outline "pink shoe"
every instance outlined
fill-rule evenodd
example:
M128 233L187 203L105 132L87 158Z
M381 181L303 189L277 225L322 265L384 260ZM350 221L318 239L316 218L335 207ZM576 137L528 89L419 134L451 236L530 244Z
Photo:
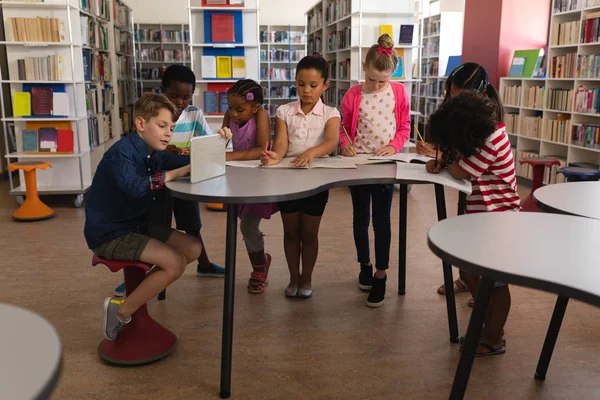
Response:
M248 282L248 292L254 294L259 294L264 291L268 284L268 273L272 258L270 254L264 253L267 261L264 265L254 266L252 267L255 269L251 274L250 278ZM264 267L264 272L259 272L255 270L258 269L263 269Z

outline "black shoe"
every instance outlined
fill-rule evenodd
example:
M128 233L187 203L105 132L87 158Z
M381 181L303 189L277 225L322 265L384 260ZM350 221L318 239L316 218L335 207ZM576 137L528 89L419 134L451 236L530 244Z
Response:
M361 264L361 270L359 276L359 289L366 291L370 291L372 287L373 281L373 270L372 265L365 265Z
M382 306L384 302L385 297L387 276L382 279L375 277L373 277L372 289L369 294L366 304L368 307L372 307L374 308Z

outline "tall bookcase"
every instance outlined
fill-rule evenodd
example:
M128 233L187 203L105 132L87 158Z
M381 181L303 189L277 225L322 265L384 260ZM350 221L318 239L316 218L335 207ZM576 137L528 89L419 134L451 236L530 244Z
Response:
M216 132L221 126L226 105L221 102L219 97L217 112L207 112L208 107L205 103L205 92L216 93L221 96L237 81L243 78L252 79L260 83L259 28L259 0L222 0L220 5L213 4L208 6L206 0L188 0L190 36L190 58L192 67L197 79L194 97L194 103L204 110L207 121L212 130ZM205 63L210 57L240 57L244 57L245 72L243 77L235 77L231 76L214 78ZM219 32L233 34L235 41L219 42L211 40L214 32L212 22L213 18L231 18L223 16L231 15L233 19L233 32L227 32L228 28L224 30L220 27ZM220 59L226 62L226 58Z
M572 1L554 0L551 18L548 53L546 59L546 78L501 78L500 89L505 107L505 120L513 148L516 153L517 175L531 180L531 172L529 168L520 166L518 160L524 156L553 156L559 158L563 165L581 165L598 167L600 160L599 134L600 130L600 108L598 100L600 89L600 70L596 66L600 60L600 38L591 34L591 29L586 27L586 21L590 24L597 24L600 10L600 1L596 0ZM553 172L545 176L546 183L560 182L564 179Z
M381 25L392 25L395 48L402 52L403 70L403 79L397 80L406 86L408 93L412 93L414 85L420 81L419 76L413 77L413 65L420 57L418 18L421 8L420 1L408 0L321 0L311 7L306 13L308 53L320 52L330 64L331 85L329 90L323 94L328 105L339 108L345 92L353 85L364 82L364 75L362 64L368 50L379 38ZM399 44L400 25L414 25L412 44ZM418 114L415 109L411 114Z
M137 74L138 79L137 83L138 91L138 95L148 91L153 91L160 92L160 88L163 72L169 65L180 64L190 67L189 26L186 24L163 24L159 23L153 24L138 24L136 26L136 48L138 69Z
M116 51L115 68L117 72L117 97L116 101L119 109L119 117L122 125L121 129L123 134L129 133L133 128L133 105L137 99L136 90L136 65L133 12L130 7L120 0L114 0L113 6L115 19L114 30Z
M306 37L305 26L285 25L287 26L263 25L260 29L260 77L265 99L264 108L268 110L270 115L274 118L277 107L298 98L295 85L295 71L297 63L306 55Z

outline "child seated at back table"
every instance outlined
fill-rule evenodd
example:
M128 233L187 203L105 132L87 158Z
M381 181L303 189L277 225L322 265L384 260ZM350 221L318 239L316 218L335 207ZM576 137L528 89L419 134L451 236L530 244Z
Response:
M339 140L340 114L335 108L324 105L320 96L330 86L328 62L318 55L304 57L298 64L296 71L296 86L300 99L277 108L275 126L275 137L272 151L266 151L261 161L265 166L277 164L286 156L294 157L292 163L299 167L309 165L314 158L323 157L335 151ZM318 233L321 220L330 192L327 190L310 197L278 203L284 227L284 249L290 274L290 281L284 296L293 297L308 298L312 296L312 273L318 256ZM300 274L300 261L302 257L302 271Z
M187 265L201 254L202 246L198 239L166 226L148 223L148 214L156 197L154 192L164 189L167 182L190 173L189 156L168 154L164 151L169 143L176 120L176 107L164 96L153 93L146 93L134 104L135 131L120 140L105 153L97 169L87 198L84 234L89 248L99 257L110 260L135 260L158 266L125 300L106 299L104 305L104 334L108 340L115 340L120 330L131 320L131 315L182 275Z
M473 192L467 196L466 213L516 211L521 211L515 172L515 166L509 138L505 130L505 123L497 124L498 113L501 109L496 104L477 92L464 91L442 104L438 110L430 118L429 124L432 142L441 151L439 159L429 161L426 166L428 172L439 173L442 168L446 168L454 178L461 179L471 178ZM504 328L511 305L511 298L508 286L501 282L495 282L488 312L476 352L476 356L503 354L505 350ZM475 298L477 292L479 277L460 270L460 275Z

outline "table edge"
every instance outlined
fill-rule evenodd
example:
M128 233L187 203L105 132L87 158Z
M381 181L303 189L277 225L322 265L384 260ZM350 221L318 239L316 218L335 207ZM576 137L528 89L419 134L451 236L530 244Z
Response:
M428 232L427 242L430 249L434 254L443 260L467 272L480 276L484 276L495 280L539 290L578 300L595 306L600 307L600 296L595 295L585 291L560 284L514 274L499 271L468 262L458 258L446 252L437 246L432 242Z
M62 341L61 345L59 361L51 377L47 381L44 386L32 400L46 400L51 398L53 393L55 390L62 375L64 363L63 358L63 352Z

